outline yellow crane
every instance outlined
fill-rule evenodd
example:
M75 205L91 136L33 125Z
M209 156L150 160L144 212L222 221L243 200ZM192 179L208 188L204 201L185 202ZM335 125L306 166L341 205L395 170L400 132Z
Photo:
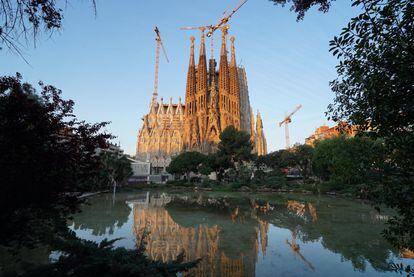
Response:
M302 105L300 105L296 107L289 115L285 115L285 119L284 117L283 121L279 122L279 127L281 127L284 123L285 125L285 135L286 145L286 149L289 149L290 147L289 126L288 128L288 126L292 121L291 117L300 109L302 108Z
M156 58L155 69L154 88L152 97L152 101L151 101L154 105L157 101L158 91L158 81L159 61L159 56L160 48L162 48L166 61L169 62L166 51L162 42L160 32L157 26L155 26L154 30L156 34L156 39L155 37L156 43Z
M179 29L184 30L200 30L203 34L207 29L208 31L206 35L211 38L211 57L213 60L214 56L214 42L213 35L216 30L222 27L224 27L227 29L230 27L226 26L225 26L228 22L231 17L249 0L241 0L239 4L229 13L225 12L224 11L223 16L220 20L219 23L205 26L191 27L182 27Z

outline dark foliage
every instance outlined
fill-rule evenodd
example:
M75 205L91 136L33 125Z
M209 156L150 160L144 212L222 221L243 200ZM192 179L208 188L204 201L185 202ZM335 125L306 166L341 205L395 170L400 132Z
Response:
M31 85L21 82L21 77L18 73L16 77L0 77L0 153L0 174L1 184L0 205L1 209L0 220L6 223L1 229L0 244L4 244L15 240L20 242L35 243L39 241L41 236L47 235L44 231L50 229L51 234L56 231L54 221L59 221L62 229L65 225L64 218L69 214L76 211L79 203L76 194L99 165L99 158L94 154L98 147L105 148L111 135L99 132L107 123L90 124L77 120L73 114L73 101L60 99L61 91L53 87L40 83L41 93L37 94ZM43 225L41 230L34 228L39 225Z
M177 259L168 263L164 263L150 260L145 254L145 249L144 238L142 238L136 250L128 250L124 248L114 248L112 243L121 239L108 240L104 239L101 243L78 239L71 233L72 239L55 239L52 244L61 251L61 255L55 262L29 270L22 275L18 275L14 273L5 275L9 277L20 276L26 277L33 276L49 277L69 276L78 277L103 276L176 276L177 272L185 271L195 266L199 261L184 263L184 253L180 254Z
M2 193L0 195L0 219L3 223L0 232L0 247L14 254L18 254L22 247L33 248L49 248L58 251L62 254L57 262L36 268L25 273L26 276L174 276L178 271L185 270L196 263L182 264L183 257L179 256L177 260L167 264L150 261L144 254L143 246L137 250L113 249L112 245L113 241L104 241L99 244L84 240L77 239L67 226L67 220L73 212L79 211L81 200L77 197L82 189L89 188L91 180L100 180L96 174L111 168L102 168L102 156L98 155L97 149L105 149L111 136L100 131L107 123L90 124L77 120L73 112L73 102L61 99L61 90L40 83L41 93L37 94L31 85L21 82L21 77L18 73L15 77L0 77L0 157L0 176Z
M234 126L231 125L226 128L223 131L220 135L220 142L218 145L218 150L217 154L223 157L227 157L232 166L236 163L241 163L245 161L251 161L254 157L251 152L253 148L250 139L250 135L246 132L242 131L238 131Z
M363 137L348 138L342 137L337 137L321 141L316 145L312 159L313 165L313 173L323 181L328 182L329 187L327 189L336 191L347 190L357 192L361 191L364 195L360 195L366 198L366 193L369 186L376 186L381 182L384 172L384 157L385 152L383 144L381 140L377 141L369 138Z
M255 160L255 164L257 168L265 166L271 169L275 169L279 171L284 168L290 167L294 167L298 169L305 179L311 172L311 161L313 153L313 147L306 145L298 145L288 150L284 149L272 152L266 155L260 156Z
M0 0L0 51L3 44L11 50L21 55L20 47L19 46L22 39L28 42L32 41L35 43L40 32L44 32L52 34L53 32L62 28L62 24L64 13L63 9L67 5L68 1L58 0ZM91 0L91 1L96 13L96 5L95 0Z
M363 11L359 16L352 18L339 37L335 37L330 43L332 53L341 61L337 67L338 78L330 84L336 95L334 104L328 107L329 116L335 120L343 120L358 126L361 131L367 130L374 136L383 137L387 152L387 169L381 186L372 189L373 200L396 209L399 215L391 220L385 236L398 247L414 249L414 151L413 147L414 103L414 0L354 0L353 5L361 6Z
M362 130L369 130L379 136L399 136L412 132L412 127L414 123L414 78L414 1L389 0L385 1L372 0L358 1L352 5L361 5L364 11L359 16L352 18L339 37L335 37L330 43L332 52L340 61L337 70L339 78L331 83L332 89L336 95L334 103L328 107L330 117L335 121L343 120L357 126Z
M90 180L83 185L82 189L91 191L106 190L113 187L116 182L116 185L122 185L126 183L128 178L133 174L130 161L123 154L116 152L103 150L99 155L99 167L97 167L91 176Z
M221 180L224 173L226 169L230 168L231 166L230 160L228 156L222 155L218 153L212 153L208 155L207 155L200 169L200 173L204 174L205 175L209 175L211 172L215 172L218 180Z
M255 159L255 164L257 168L264 166L268 167L272 169L277 169L279 170L286 166L282 158L282 155L288 150L278 150L262 156L258 156L256 160Z
M302 145L298 145L294 147L283 155L282 156L285 165L290 167L294 167L298 169L304 180L306 180L311 173L311 162L313 154L313 150L314 150L311 146L304 144Z
M280 5L284 6L287 4L291 4L290 10L295 12L296 14L297 12L297 20L301 20L304 18L305 14L308 10L314 6L318 7L318 10L322 12L326 12L330 9L331 2L335 1L336 0L269 0L272 2L276 5Z
M190 183L190 173L192 172L197 174L201 165L205 160L205 155L202 154L198 152L193 151L191 152L184 152L173 158L170 164L167 169L168 172L172 174L181 174L179 175L185 174L187 177L187 179Z
M254 159L254 155L251 153L253 148L250 140L250 136L247 132L239 131L232 125L224 129L220 136L220 142L218 145L218 151L215 153L207 155L200 169L200 173L207 175L215 171L218 180L222 180L224 174L227 169L231 168L235 170L233 175L238 176L239 170L245 162L249 162Z
M406 276L409 277L413 275L414 275L414 268L410 268L412 267L409 265L405 266L401 263L391 263L390 266L392 270L400 274L400 275L407 274Z

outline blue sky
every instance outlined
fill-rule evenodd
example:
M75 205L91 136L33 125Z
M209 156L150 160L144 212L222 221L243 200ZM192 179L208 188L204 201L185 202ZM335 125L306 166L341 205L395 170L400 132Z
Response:
M155 56L154 25L159 27L171 63L161 57L159 79L159 93L166 103L171 95L176 103L179 96L184 99L186 75L189 55L189 36L196 36L196 53L198 52L199 32L179 31L180 26L196 26L215 23L225 10L231 10L239 1L233 0L118 1L98 1L96 18L89 0L71 2L66 8L63 29L51 37L44 36L39 39L35 48L31 44L24 48L25 56L30 65L8 50L0 50L0 75L8 75L21 72L25 81L36 83L40 80L62 89L64 97L75 100L75 112L79 118L90 122L111 121L108 130L118 137L114 140L120 143L127 153L134 154L137 132L141 125L141 118L147 111L153 88ZM332 124L326 120L324 113L333 96L328 83L336 77L335 67L337 60L328 52L330 39L339 32L358 11L350 6L351 0L339 0L334 2L329 13L323 14L314 9L307 13L303 21L296 23L296 15L286 7L274 6L268 0L249 0L231 20L229 34L236 37L236 59L246 67L251 105L255 111L259 110L262 116L269 150L273 151L284 147L284 129L276 125L283 117L284 113L293 110L299 103L304 106L294 117L290 129L291 142L301 142L323 123ZM215 49L217 55L219 47L217 42ZM215 39L219 42L219 31Z

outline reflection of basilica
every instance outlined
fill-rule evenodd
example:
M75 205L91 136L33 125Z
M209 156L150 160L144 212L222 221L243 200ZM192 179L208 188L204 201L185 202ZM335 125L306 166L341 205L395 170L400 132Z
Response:
M309 202L304 199L298 200L285 199L272 202L263 199L216 197L201 193L185 195L172 195L162 194L154 196L148 194L139 200L129 201L133 210L133 230L138 239L145 233L146 253L150 259L166 262L175 260L179 254L185 253L184 262L202 259L198 266L183 274L183 276L254 276L256 271L263 267L260 257L274 257L274 247L270 252L268 236L274 235L276 230L269 234L270 225L290 231L282 238L271 239L282 242L285 247L277 247L278 250L285 249L279 254L291 259L295 257L307 272L317 272L317 267L313 265L319 259L306 255L306 244L310 242L321 243L325 249L335 253L340 253L344 261L350 261L354 268L365 272L368 262L376 270L387 271L390 249L379 243L375 233L367 230L367 225L372 225L365 215L369 209L355 213L352 206L345 209L340 204L333 206L330 201ZM338 218L343 218L344 214L353 216L346 220L351 224L335 224ZM365 247L356 249L348 241L362 245L373 245L376 247ZM358 236L353 236L349 229L358 230ZM407 258L413 254L405 251L402 256ZM375 231L381 231L381 224Z
M306 206L306 204L293 200L288 200L287 203L287 209L295 214L300 217L305 218ZM310 215L313 222L316 222L318 218L316 209L313 205L313 204L309 202L307 206L308 206L308 210Z
M112 195L102 195L89 199L91 205L85 206L82 213L76 215L69 225L81 237L85 235L98 241L104 238L110 239L125 236L125 232L133 231L139 239L147 228L145 239L146 253L151 259L166 262L175 260L179 254L185 253L184 261L192 261L202 258L201 264L183 275L206 276L253 276L269 267L273 268L269 272L279 274L295 272L309 273L314 271L319 274L330 267L335 269L331 275L340 272L352 275L352 269L363 272L373 269L379 272L389 272L389 261L395 261L395 257L401 256L407 264L412 261L405 260L414 257L414 253L406 250L400 252L387 245L380 235L387 216L373 211L370 205L361 204L342 199L285 196L252 195L248 197L228 194L203 192L204 193L154 194L120 194L113 203ZM341 261L324 264L317 255L311 255L309 244L318 245L317 251L330 255L341 255ZM132 249L138 240L134 237L126 244ZM346 266L340 265L347 262Z
M220 236L221 228L217 225L199 224L195 226L188 227L184 227L175 222L168 211L164 207L166 203L172 201L165 196L157 197L149 197L148 194L146 199L140 202L134 201L133 213L134 219L134 231L137 237L141 237L146 230L147 234L145 240L147 254L151 259L166 262L175 260L180 253L185 252L184 262L193 261L202 257L200 264L195 268L184 274L199 276L255 276L255 266L260 244L262 253L266 253L267 241L267 233L269 226L267 222L259 220L258 226L253 228L256 235L256 239L253 247L245 253L238 253L236 258L228 257L224 250L220 249ZM230 214L231 219L235 219L237 216L234 212ZM233 225L238 223L233 221Z

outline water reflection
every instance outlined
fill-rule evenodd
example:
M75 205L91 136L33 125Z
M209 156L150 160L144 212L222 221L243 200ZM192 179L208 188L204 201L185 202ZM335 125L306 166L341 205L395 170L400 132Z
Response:
M210 216L209 221L214 223L204 223L196 218L189 219L195 221L190 224L183 221L181 226L174 220L165 206L173 201L172 197L165 194L158 196L150 196L148 193L145 201L133 201L134 227L134 231L137 237L141 237L146 230L149 234L146 236L147 254L151 259L166 262L173 260L182 252L185 252L185 261L191 261L199 258L203 258L201 262L197 268L191 270L183 275L210 276L228 276L232 274L237 276L254 275L254 260L247 259L246 256L257 256L257 247L253 248L248 255L247 253L241 253L235 258L228 257L226 254L219 246L220 233L222 229L214 215ZM191 201L187 196L180 199L174 198L180 203L188 203L202 205L208 205L213 202L206 202L200 197ZM242 222L237 219L239 207L236 207L231 214L232 223Z
M125 200L121 198L118 201L109 194L107 194L100 197L91 198L87 206L83 208L84 212L77 214L73 223L73 230L92 230L91 234L95 236L112 235L117 228L121 228L127 221L131 210L129 206L124 204ZM71 221L69 225L72 225ZM93 218L93 220L89 219Z
M389 265L391 261L413 264L412 260L400 258L398 253L385 242L380 235L386 215L378 215L370 206L342 199L320 198L310 196L274 195L254 195L248 196L236 193L191 193L181 194L149 193L138 194L119 194L114 206L108 207L112 200L107 196L92 198L92 205L85 208L84 212L74 219L73 228L77 230L88 230L99 239L120 236L126 232L131 234L128 242L135 244L146 230L147 254L151 259L166 262L175 259L180 252L185 252L185 260L189 261L202 258L200 266L183 275L208 276L237 276L312 275L316 276L337 275L345 276L359 274L375 276L391 274ZM409 257L410 252L405 253L400 256ZM79 232L80 237L86 234Z
M296 239L296 231L292 231L291 233L292 239L290 243L288 239L286 239L286 244L288 244L295 255L299 257L312 271L315 271L315 267L301 254L299 244L297 244Z

